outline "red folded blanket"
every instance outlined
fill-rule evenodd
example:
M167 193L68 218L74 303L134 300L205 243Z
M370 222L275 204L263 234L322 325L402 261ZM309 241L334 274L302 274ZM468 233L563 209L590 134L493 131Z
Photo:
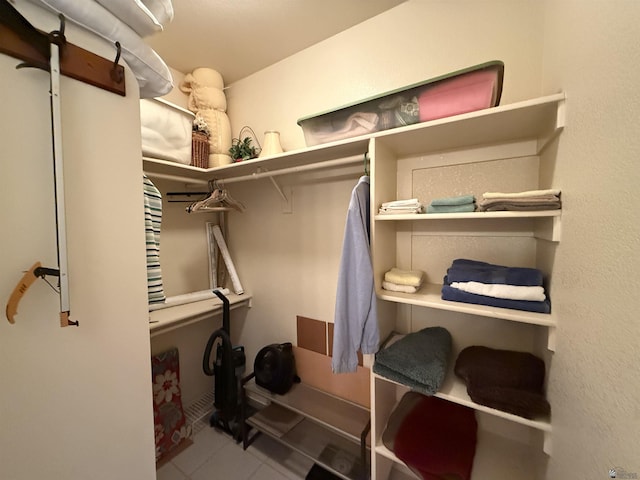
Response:
M406 393L396 410L400 415L391 418L383 437L393 436L393 442L385 442L408 467L425 480L470 480L475 453L477 437L477 424L474 410L436 397L426 396L413 392Z

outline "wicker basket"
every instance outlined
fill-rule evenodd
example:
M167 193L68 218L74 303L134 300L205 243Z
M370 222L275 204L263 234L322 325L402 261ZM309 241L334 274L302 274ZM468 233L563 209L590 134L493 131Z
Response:
M208 137L205 133L199 132L192 132L192 146L191 165L201 168L209 168L209 144Z

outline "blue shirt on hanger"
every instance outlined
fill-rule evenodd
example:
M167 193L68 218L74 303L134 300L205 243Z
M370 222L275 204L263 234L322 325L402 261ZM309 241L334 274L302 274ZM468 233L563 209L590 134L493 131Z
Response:
M342 253L338 279L334 324L334 333L332 367L334 373L342 373L355 372L358 364L357 351L360 350L364 354L376 353L379 342L379 334L377 318L376 298L369 241L369 222L370 216L369 193L369 176L362 176L353 190L347 214Z

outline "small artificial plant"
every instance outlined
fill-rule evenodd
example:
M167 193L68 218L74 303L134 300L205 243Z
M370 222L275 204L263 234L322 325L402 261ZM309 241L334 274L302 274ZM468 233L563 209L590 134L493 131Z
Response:
M232 146L229 151L229 153L234 161L238 162L239 161L248 160L257 157L257 152L256 148L252 144L252 140L250 137L246 137L243 139L233 139Z

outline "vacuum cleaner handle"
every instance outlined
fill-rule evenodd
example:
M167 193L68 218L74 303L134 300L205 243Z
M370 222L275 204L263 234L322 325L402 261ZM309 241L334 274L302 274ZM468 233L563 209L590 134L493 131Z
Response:
M233 367L232 348L231 341L228 334L222 329L218 329L212 333L207 342L203 356L203 370L206 375L211 376L215 375L215 369L211 365L211 352L215 341L219 338L221 339L223 350L223 356L222 360L223 364Z
M217 289L214 289L213 292L223 303L223 329L226 333L230 335L230 303L227 297Z

